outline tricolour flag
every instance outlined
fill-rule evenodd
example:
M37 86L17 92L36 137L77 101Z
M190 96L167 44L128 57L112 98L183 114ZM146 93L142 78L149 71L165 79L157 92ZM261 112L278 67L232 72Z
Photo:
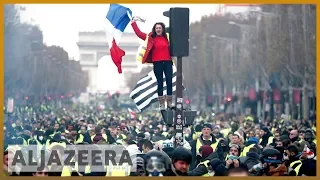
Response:
M106 27L105 27L108 43L110 50L110 55L114 63L117 67L119 73L122 73L121 62L122 64L122 58L125 54L125 52L119 47L118 46L121 36L125 29L128 24L129 24L130 20L128 14L132 16L132 12L129 8L122 6L118 4L110 4L110 7L108 13L106 17Z
M135 87L130 94L130 98L132 98L136 105L139 110L142 111L147 108L152 104L158 101L157 86L157 81L153 71L151 71L145 76L140 79L137 83ZM173 94L176 90L176 83L177 71L175 66L173 66L173 71L172 86ZM167 95L167 87L165 78L165 74L163 77L164 85L163 91L163 95Z
M136 119L136 112L135 112L130 108L128 108L128 109L130 116L131 119Z

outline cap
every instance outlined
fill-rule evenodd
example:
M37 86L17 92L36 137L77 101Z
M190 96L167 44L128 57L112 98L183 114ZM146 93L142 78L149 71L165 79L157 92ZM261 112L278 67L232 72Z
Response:
M277 150L272 148L268 148L268 149L263 150L262 154L262 158L263 162L270 163L281 164L282 162L282 157L283 157L281 153Z
M212 130L213 129L211 124L207 124L209 123L205 124L202 126L202 130L204 128L210 128Z

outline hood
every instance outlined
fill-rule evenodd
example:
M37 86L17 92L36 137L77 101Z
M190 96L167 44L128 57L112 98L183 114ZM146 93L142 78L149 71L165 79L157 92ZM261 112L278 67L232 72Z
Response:
M258 144L259 142L259 141L256 137L252 137L251 139L250 137L246 143L246 146L248 146L252 144Z
M206 156L205 160L209 160L209 161L216 158L219 159L218 153L216 152L211 153L207 158Z
M141 151L139 151L139 147L135 144L131 144L127 146L126 150L129 152L130 156L135 156L133 155L141 154Z

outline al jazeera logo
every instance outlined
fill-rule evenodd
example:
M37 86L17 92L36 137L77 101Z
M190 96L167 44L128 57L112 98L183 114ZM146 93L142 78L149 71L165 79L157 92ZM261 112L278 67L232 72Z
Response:
M23 146L16 146L18 145L8 147L8 169L12 172L16 172L18 168L20 172L32 172L41 171L48 168L49 171L56 172L52 169L61 169L66 166L73 167L77 166L80 169L90 166L91 171L95 172L99 172L107 167L112 167L115 171L117 168L120 170L130 166L131 172L135 172L135 166L133 166L132 160L137 157L134 155L130 155L128 151L122 146L114 145L68 145L57 143L49 147L51 148L45 148L39 149L39 146L35 145Z

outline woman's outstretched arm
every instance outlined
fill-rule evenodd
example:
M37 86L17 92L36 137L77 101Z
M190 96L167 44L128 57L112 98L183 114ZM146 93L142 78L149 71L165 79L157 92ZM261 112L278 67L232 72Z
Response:
M135 33L140 39L145 40L147 36L147 34L143 32L142 33L137 25L136 21L132 21L132 23L131 24Z

